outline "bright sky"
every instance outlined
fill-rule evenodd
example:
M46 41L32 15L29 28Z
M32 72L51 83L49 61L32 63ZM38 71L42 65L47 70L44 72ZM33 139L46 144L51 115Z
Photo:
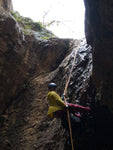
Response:
M61 38L75 38L79 39L84 37L84 18L85 10L83 0L12 0L13 4L14 10L19 12L20 14L21 15L25 17L29 17L35 21L38 21L43 22L43 18L46 13L48 13L47 14L44 19L44 24L53 20L62 22L58 25L56 23L48 28L50 30L57 36Z

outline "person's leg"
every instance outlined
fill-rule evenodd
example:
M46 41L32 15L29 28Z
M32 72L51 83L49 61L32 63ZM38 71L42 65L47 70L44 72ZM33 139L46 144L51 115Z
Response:
M64 128L68 131L69 129L68 121L67 118L62 117L61 119L61 123Z
M72 126L76 127L74 126L79 127L81 126L81 119L80 118L76 116L71 113L70 114L70 119Z
M87 113L91 110L90 109L89 107L85 107L80 105L69 103L68 104L70 112L78 112Z
M54 111L53 116L57 118L61 118L65 116L65 110L60 110L55 112Z

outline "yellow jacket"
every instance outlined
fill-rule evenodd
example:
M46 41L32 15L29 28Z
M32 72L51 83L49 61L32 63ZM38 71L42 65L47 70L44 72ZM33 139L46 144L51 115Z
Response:
M62 110L66 107L65 103L64 103L59 95L54 91L50 91L49 93L48 91L47 98L49 104L48 115L51 117L53 117L53 113L57 111Z

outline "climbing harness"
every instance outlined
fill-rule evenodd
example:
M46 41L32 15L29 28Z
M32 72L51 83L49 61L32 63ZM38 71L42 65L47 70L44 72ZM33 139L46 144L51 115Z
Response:
M72 66L70 70L70 73L67 81L65 86L64 93L64 102L67 103L66 98L65 96L67 92L67 88L69 84L71 77L71 76L73 69L76 58L76 57L79 47L76 48L78 49L76 49L73 61ZM72 150L74 150L73 140L72 135L71 122L70 120L69 109L67 109L67 114L69 127L70 133L70 138L71 142Z

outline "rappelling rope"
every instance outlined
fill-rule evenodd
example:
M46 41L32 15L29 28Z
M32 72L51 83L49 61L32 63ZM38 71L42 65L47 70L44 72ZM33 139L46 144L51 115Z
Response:
M75 64L76 57L79 47L78 47L75 52L75 53L72 65L68 79L65 86L64 95L67 93L67 88L69 84L71 77L72 72L74 67L74 62Z
M68 79L65 86L64 93L64 102L67 103L66 98L65 96L67 92L67 88L69 84L71 77L71 76L73 69L75 63L76 57L79 47L78 47L75 52L75 53L72 65ZM67 108L67 114L69 127L70 133L70 138L71 142L72 150L74 150L73 140L72 135L71 123L70 118L69 111Z

